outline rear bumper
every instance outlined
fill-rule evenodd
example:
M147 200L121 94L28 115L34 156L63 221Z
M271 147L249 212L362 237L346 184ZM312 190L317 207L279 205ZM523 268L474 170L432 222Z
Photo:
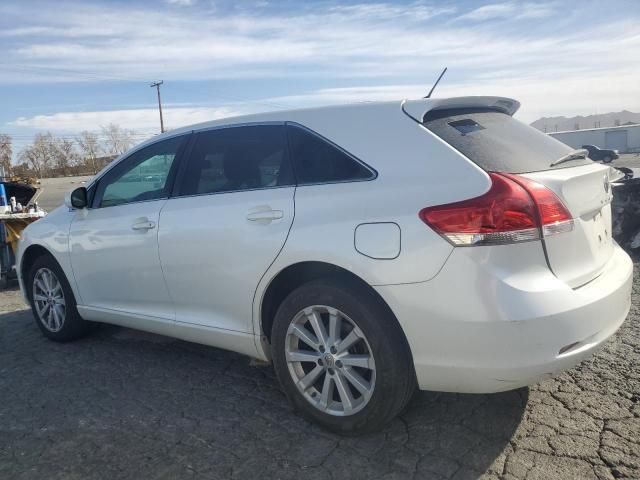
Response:
M455 250L438 276L425 283L375 287L395 313L407 336L412 352L420 389L472 393L487 393L508 390L532 384L561 372L593 354L623 323L629 311L632 281L632 262L626 253L616 245L613 256L600 276L580 288L572 289L553 275L546 266L541 248L535 248L532 243L498 248L485 247ZM522 270L510 273L514 264L522 266Z

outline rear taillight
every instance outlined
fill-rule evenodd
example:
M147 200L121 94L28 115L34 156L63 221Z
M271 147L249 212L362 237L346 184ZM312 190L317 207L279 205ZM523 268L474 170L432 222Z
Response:
M536 204L542 228L542 233L545 237L558 233L573 231L573 220L570 213L560 199L550 189L539 183L522 176L503 174L514 181L520 184L531 196Z
M491 189L481 196L460 202L424 208L419 213L419 218L454 245L459 246L486 245L512 243L539 239L545 236L572 230L574 225L570 213L555 194L543 185L520 176L492 172L488 174L492 182Z

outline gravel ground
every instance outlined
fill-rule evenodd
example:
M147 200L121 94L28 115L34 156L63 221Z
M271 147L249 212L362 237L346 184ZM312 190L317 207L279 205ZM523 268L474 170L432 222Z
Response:
M589 479L640 478L640 279L636 268L632 311L621 331L592 359L556 378L527 389L492 395L468 395L419 392L403 415L378 434L348 439L324 432L295 415L279 389L271 366L253 365L246 356L108 325L86 339L61 345L43 339L16 289L0 293L0 479L132 479L229 478L336 479L340 478L529 479Z
M617 167L615 166L634 168L640 167L640 154L621 154L619 159L614 160L611 164L612 166Z

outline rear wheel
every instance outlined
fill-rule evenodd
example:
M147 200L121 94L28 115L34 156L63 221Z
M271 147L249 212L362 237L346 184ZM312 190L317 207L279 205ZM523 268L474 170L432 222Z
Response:
M285 392L296 408L309 419L331 430L346 433L358 433L380 429L404 408L415 388L415 377L410 353L403 334L396 320L381 301L364 288L335 281L320 280L303 285L289 295L277 310L272 333L274 367Z
M37 324L44 335L49 339L62 342L72 340L83 336L91 330L91 324L83 320L77 312L75 298L68 282L60 266L52 257L45 255L36 259L30 269L26 280L32 311Z

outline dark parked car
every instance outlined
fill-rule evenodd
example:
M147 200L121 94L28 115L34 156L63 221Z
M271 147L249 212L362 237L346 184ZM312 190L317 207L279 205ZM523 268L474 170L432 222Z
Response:
M600 149L599 147L592 145L583 145L582 148L588 151L588 155L592 160L597 161L602 161L605 163L609 163L615 159L619 158L618 150L604 149Z

